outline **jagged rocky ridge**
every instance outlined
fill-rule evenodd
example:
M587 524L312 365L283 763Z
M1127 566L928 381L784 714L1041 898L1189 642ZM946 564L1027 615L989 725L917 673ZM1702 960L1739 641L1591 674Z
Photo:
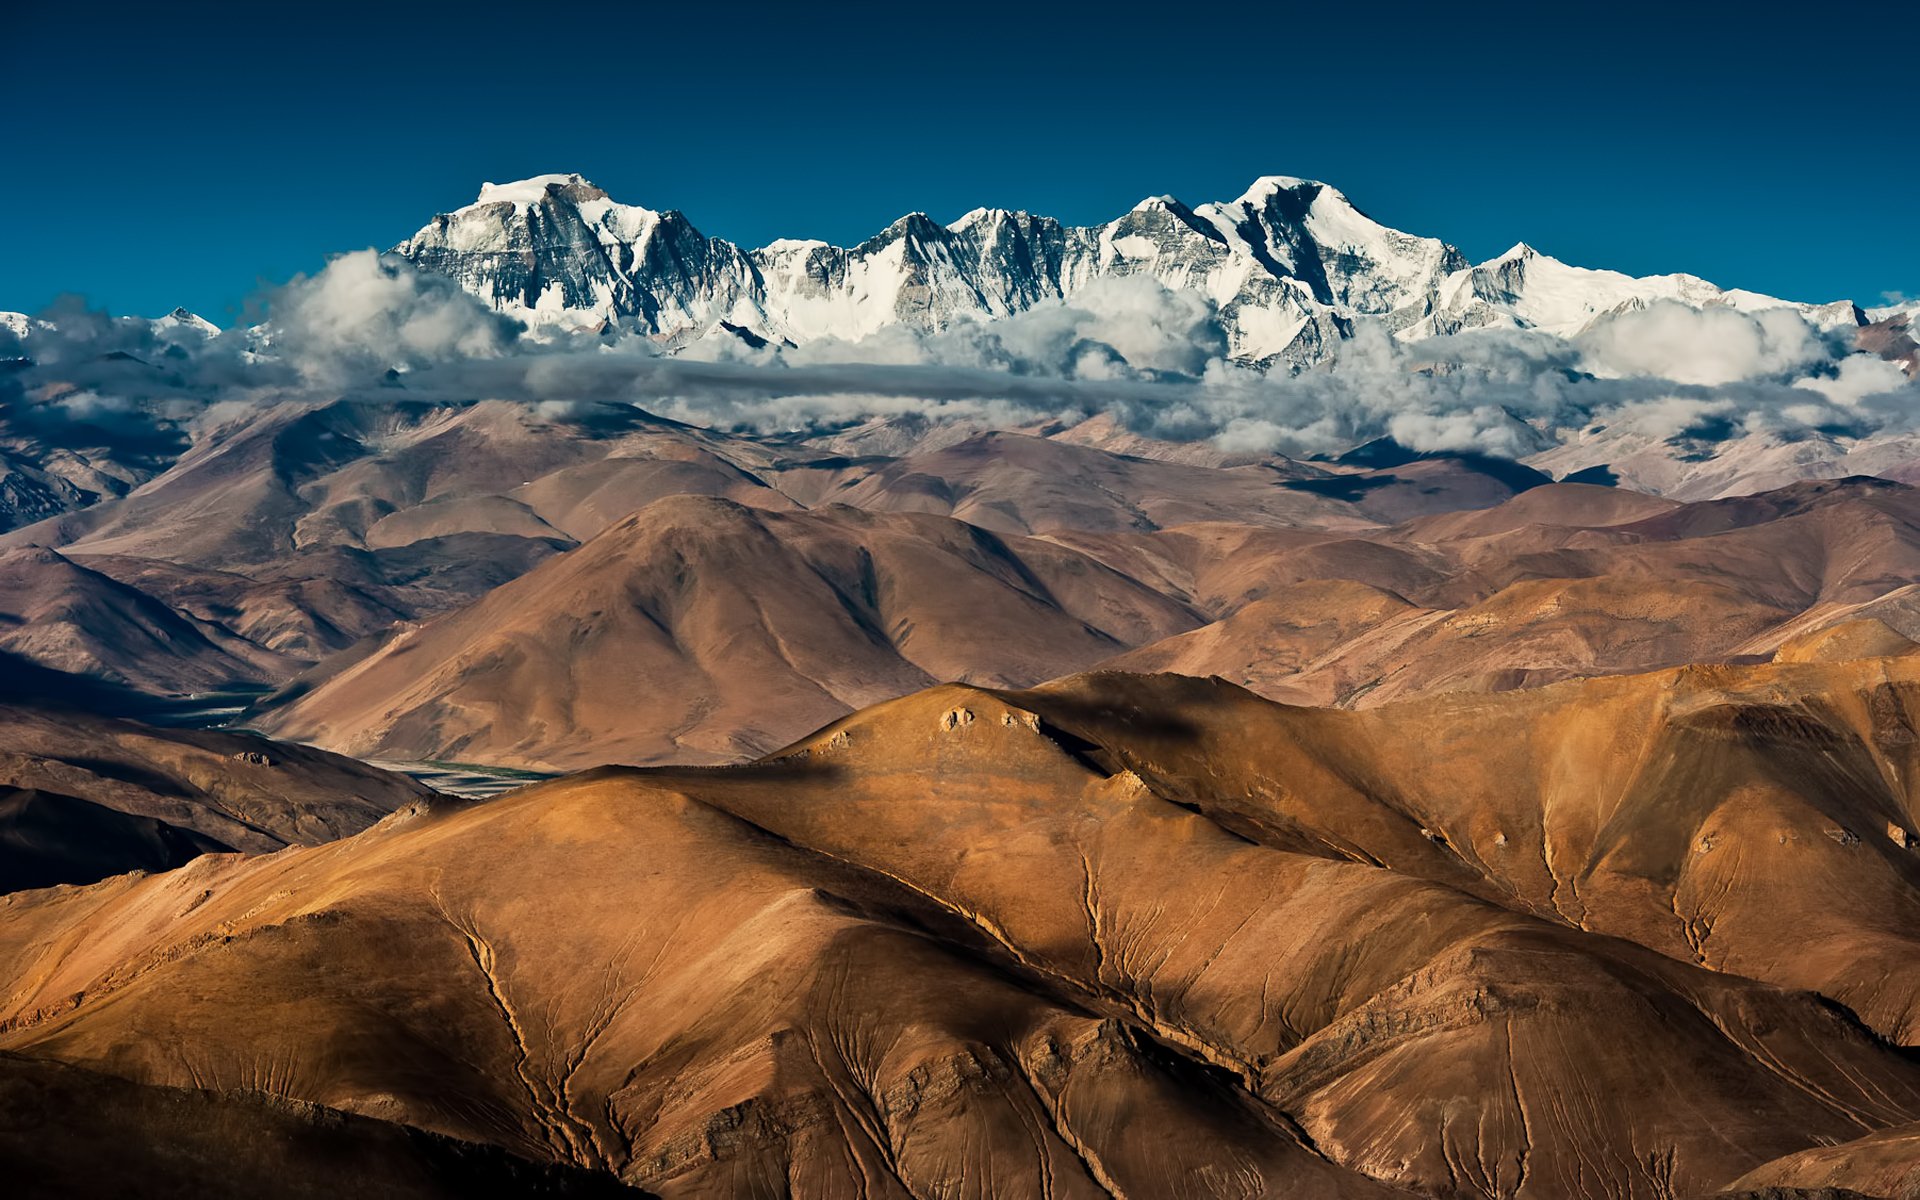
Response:
M1103 226L1071 226L1042 215L982 207L944 226L922 213L909 214L854 248L786 238L752 251L701 233L684 214L621 204L576 173L485 185L475 203L435 219L393 249L419 267L449 276L500 311L536 325L630 322L674 348L712 337L801 343L825 338L858 339L895 324L938 330L969 319L992 319L1072 296L1095 280L1140 274L1216 305L1226 334L1225 356L1244 365L1298 367L1325 360L1358 319L1375 318L1408 339L1486 327L1522 327L1570 335L1602 316L1665 300L1750 311L1793 306L1818 325L1858 327L1866 318L1852 302L1804 306L1678 274L1641 278L1571 267L1524 245L1477 266L1446 242L1396 231L1374 221L1327 184L1290 177L1264 177L1236 200L1191 207L1169 196L1152 197Z

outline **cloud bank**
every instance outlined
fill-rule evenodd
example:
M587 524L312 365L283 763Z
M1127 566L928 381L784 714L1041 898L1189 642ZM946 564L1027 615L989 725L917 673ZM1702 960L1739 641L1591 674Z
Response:
M1246 453L1331 454L1384 435L1416 449L1526 456L1597 424L1629 428L1654 439L1720 440L1743 434L1855 436L1912 428L1920 392L1893 366L1860 353L1786 309L1752 314L1663 303L1605 318L1572 340L1516 329L1477 330L1409 345L1362 321L1329 365L1295 374L1263 374L1225 360L1226 333L1207 300L1139 277L1101 280L1072 297L993 322L967 321L934 333L897 326L857 342L822 340L799 347L769 345L717 328L671 352L635 328L529 334L447 280L364 250L267 294L267 323L214 336L101 314L70 301L43 315L23 339L0 328L0 360L24 355L0 381L0 424L73 439L77 431L185 421L211 407L357 392L443 400L512 399L561 418L583 404L626 403L691 423L765 433L826 431L884 415L914 414L1006 425L1110 413L1138 433Z
M441 362L495 358L509 351L521 331L518 323L494 313L448 278L419 272L402 261L365 250L339 256L315 276L298 278L274 292L270 300L272 330L269 344L274 354L312 382L343 386L370 373L418 368Z

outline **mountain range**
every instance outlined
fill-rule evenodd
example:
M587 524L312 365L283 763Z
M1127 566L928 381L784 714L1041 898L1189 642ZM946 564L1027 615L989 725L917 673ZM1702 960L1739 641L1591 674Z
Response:
M1473 265L1451 244L1383 227L1325 183L1282 176L1263 177L1238 199L1190 207L1169 196L1151 197L1103 226L1074 226L1031 213L981 208L943 226L921 212L907 215L855 247L786 238L752 251L700 233L682 213L621 204L576 173L484 185L475 203L437 217L393 250L422 268L451 278L499 311L536 326L628 321L672 348L715 338L800 344L828 338L851 342L897 325L935 331L967 320L991 320L1074 296L1095 280L1138 275L1204 297L1219 310L1229 359L1255 366L1297 368L1325 361L1360 318L1376 319L1407 341L1489 327L1532 328L1567 337L1602 317L1666 301L1753 311L1791 306L1819 326L1855 327L1868 321L1853 303L1795 304L1678 274L1643 278L1571 267L1522 243L1490 261Z
M0 534L0 649L45 668L158 697L230 692L263 730L382 760L450 760L546 770L605 762L713 762L766 752L849 710L948 679L1019 688L1098 666L1219 675L1281 700L1360 707L1436 691L1492 690L1698 661L1764 659L1804 633L1866 617L1919 637L1910 592L1920 581L1920 505L1911 486L1886 478L1799 481L1747 497L1689 502L1552 477L1512 462L1374 443L1332 462L1210 455L1128 434L1107 420L999 431L898 419L816 438L773 438L697 428L610 403L551 417L523 404L423 402L391 397L249 406L199 436L173 466L125 495Z

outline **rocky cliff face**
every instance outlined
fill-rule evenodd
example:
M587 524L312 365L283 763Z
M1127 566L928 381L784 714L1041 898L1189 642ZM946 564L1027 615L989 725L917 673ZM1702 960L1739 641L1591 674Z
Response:
M701 233L681 214L619 204L579 175L552 175L483 188L475 203L437 218L394 249L417 266L450 276L497 309L533 324L593 325L627 320L670 346L684 345L722 326L770 341L856 340L897 324L936 331L966 320L989 320L1072 297L1095 280L1140 275L1205 298L1219 313L1230 358L1246 365L1295 369L1324 360L1359 318L1377 319L1406 339L1501 325L1570 335L1600 316L1662 300L1756 311L1788 303L1682 275L1640 278L1567 266L1524 245L1477 267L1448 243L1383 227L1327 184L1287 177L1264 177L1236 200L1190 207L1171 197L1150 198L1103 226L1069 226L1047 216L979 208L946 225L915 212L853 248L787 239L750 251ZM1865 319L1851 303L1794 306L1819 325L1858 325Z

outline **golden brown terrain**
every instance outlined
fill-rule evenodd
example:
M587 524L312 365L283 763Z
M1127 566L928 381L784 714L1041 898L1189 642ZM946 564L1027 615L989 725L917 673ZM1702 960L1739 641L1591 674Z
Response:
M1704 662L1762 662L1797 638L1860 619L1920 634L1920 490L1881 479L1804 483L1757 496L1691 504L1581 483L1534 486L1490 508L1432 514L1387 527L1306 528L1212 519L1130 532L1081 528L1020 537L925 514L878 513L831 504L789 514L703 496L662 499L469 605L323 662L254 717L261 729L351 753L568 769L617 762L725 762L769 750L842 713L943 680L1021 687L1092 667L1221 676L1282 702L1361 708L1428 694L1499 692L1567 679Z
M1431 694L1494 691L1706 661L1760 661L1797 636L1862 616L1920 635L1920 493L1901 482L1907 459L1865 462L1889 477L1791 481L1766 493L1685 502L1590 482L1555 481L1529 466L1470 453L1417 453L1383 439L1313 462L1152 439L1107 416L1002 429L907 414L797 437L700 429L614 402L548 406L418 399L392 394L242 406L206 422L165 470L124 492L0 535L0 654L163 698L241 688L274 692L249 718L256 727L350 752L564 770L610 761L718 763L765 752L858 707L945 680L1018 687L1092 667L1221 675L1276 700L1359 708Z
M1006 431L888 418L808 439L708 432L611 404L563 419L515 404L405 401L262 406L121 496L5 534L0 558L0 1176L35 1194L794 1197L1915 1197L1920 1186L1920 489L1852 477L1694 503L1547 477L1509 462L1371 443L1328 463L1169 445L1098 421ZM331 753L585 771L476 803ZM272 687L245 720L285 741L136 724L240 703Z
M593 770L477 804L447 800L412 807L351 838L251 857L209 854L173 871L8 897L0 924L0 1049L150 1086L265 1094L606 1173L663 1196L1209 1196L1664 1197L1817 1185L1899 1196L1920 1101L1920 810L1911 785L1920 762L1920 658L1845 658L1872 627L1802 644L1781 664L1698 667L1344 711L1282 707L1220 680L1098 673L1022 692L944 685L862 711L745 767Z
M676 497L650 505L593 540L444 619L399 634L260 724L272 733L373 757L455 759L517 765L587 766L609 761L730 761L764 751L847 711L957 676L1016 686L1083 669L1125 648L1193 628L1202 619L1189 608L1076 551L1039 539L998 535L945 517L827 507L803 513L773 513L707 497Z

